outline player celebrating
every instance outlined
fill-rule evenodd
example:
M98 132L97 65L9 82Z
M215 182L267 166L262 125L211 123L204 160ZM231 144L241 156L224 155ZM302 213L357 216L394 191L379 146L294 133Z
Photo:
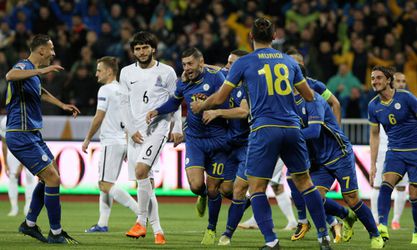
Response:
M8 82L6 103L7 117L6 144L11 152L32 174L38 176L41 181L36 186L33 193L29 211L24 222L19 226L19 232L33 237L41 241L51 243L75 244L79 243L68 235L61 227L61 209L59 192L60 180L54 157L43 140L40 131L42 127L41 100L46 101L72 113L75 118L80 112L74 105L64 104L41 87L40 75L63 70L62 66L56 65L48 66L55 55L53 43L48 35L35 35L29 46L31 52L28 58L20 61L5 75ZM35 222L44 204L46 208L51 229L46 240Z
M129 177L132 180L137 180L138 186L137 192L139 207L139 212L138 221L126 234L126 236L137 238L146 236L146 223L149 212L150 214L149 221L151 222L155 237L155 244L165 244L166 242L162 229L159 222L158 208L153 187L153 180L152 171L159 171L155 167L161 151L167 140L170 132L171 121L174 119L171 113L161 116L148 125L145 120L146 114L168 100L175 90L176 75L173 68L154 59L154 55L157 48L157 38L151 33L142 31L135 34L130 44L130 47L136 59L136 62L123 68L120 75L121 114L129 137L128 147ZM176 109L174 127L171 135L176 146L182 139L182 123L180 110ZM149 211L151 199L152 201L151 211Z
M386 133L380 129L380 143L378 152L378 156L376 164L377 168L375 178L371 186L373 186L370 199L371 201L371 206L373 215L376 222L378 221L378 208L377 203L379 194L379 190L382 182L382 177L383 167L385 159L385 155L387 150L387 145L388 139ZM402 214L405 204L407 195L405 191L408 180L408 174L405 174L401 181L396 185L396 194L394 194L394 202L393 211L394 215L391 223L391 227L394 231L400 229L400 218ZM395 89L406 89L406 79L404 74L400 72L394 73L394 78L393 85Z
M158 119L165 114L177 109L183 99L187 104L187 126L185 130L186 136L186 160L185 164L188 181L192 192L199 196L197 209L198 215L203 216L206 204L205 202L208 195L208 226L206 230L201 244L206 245L213 245L215 242L215 233L222 200L219 190L220 185L223 180L223 173L227 171L225 165L227 158L227 125L225 119L217 119L206 125L203 123L201 114L194 114L190 108L190 103L202 96L203 98L209 96L218 90L224 80L223 74L218 71L212 70L204 66L204 59L202 54L197 48L189 48L182 53L182 62L187 81L188 82L178 81L174 97L170 98L167 102L155 110L148 113L147 120L149 123L153 118ZM208 177L204 180L204 170Z
M117 181L123 161L126 157L127 149L127 140L120 112L120 101L117 93L119 90L119 84L116 80L118 69L118 63L116 57L104 57L97 60L97 66L96 75L99 83L104 84L99 90L97 101L97 110L85 139L82 145L82 149L86 154L91 139L100 127L100 132L101 152L99 164L99 180L100 196L99 201L100 215L98 223L85 231L88 232L108 232L108 224L113 198L124 206L129 208L137 215L139 214L137 202L124 190L113 184Z
M19 210L18 203L18 180L20 176L23 166L10 152L7 147L5 136L6 130L7 117L5 116L0 122L0 134L2 142L2 149L3 157L5 165L5 170L6 174L9 178L8 193L11 206L11 209L7 216L17 216ZM25 192L25 197L24 216L28 213L33 191L35 187L36 183L35 177L25 168L24 170L26 179Z
M308 86L297 63L289 56L271 48L271 43L274 38L273 27L272 23L266 18L258 18L252 27L251 36L253 40L255 51L249 55L241 57L233 64L225 82L217 93L213 95L203 102L197 100L191 104L193 112L198 113L211 108L224 102L235 87L241 81L246 92L250 109L250 118L251 130L249 138L246 166L253 213L260 229L264 236L266 244L262 249L279 249L279 242L273 230L273 223L271 215L271 209L265 193L269 180L272 176L274 167L280 155L292 176L295 184L303 195L318 232L318 238L322 249L330 249L329 243L330 239L326 228L324 210L320 195L316 188L312 183L308 173L309 161L305 142L300 131L300 123L296 110L293 91L293 85L297 88L305 99L309 101L313 101L313 92Z
M379 229L382 237L388 241L389 235L387 226L391 200L391 195L395 186L406 173L408 173L410 202L412 206L412 212L414 223L414 231L411 243L417 245L417 168L416 164L417 160L417 130L415 129L417 125L417 98L407 91L393 88L393 74L390 69L382 66L376 66L372 69L371 78L371 83L373 88L378 94L375 98L371 100L368 107L369 119L370 124L371 170L370 181L375 178L377 157L380 141L379 134L380 128L379 124L382 125L388 137L388 148L386 155L384 166L383 178L378 199Z

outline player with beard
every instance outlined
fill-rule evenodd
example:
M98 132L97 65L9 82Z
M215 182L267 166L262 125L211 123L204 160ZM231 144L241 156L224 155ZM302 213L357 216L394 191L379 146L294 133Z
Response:
M160 116L148 125L145 119L146 113L158 107L170 98L174 93L177 76L173 68L154 59L154 55L157 48L157 38L149 32L142 31L135 34L130 44L131 49L136 59L136 62L123 68L120 75L120 88L121 114L129 137L128 148L128 164L129 178L138 182L137 192L139 207L139 214L137 223L127 232L125 236L137 238L146 236L146 224L148 216L154 232L156 244L165 244L165 238L159 222L158 208L153 185L153 172L158 172L157 163L161 150L170 136L176 147L182 140L182 129L181 112L178 108L169 113ZM172 132L169 130L173 127Z

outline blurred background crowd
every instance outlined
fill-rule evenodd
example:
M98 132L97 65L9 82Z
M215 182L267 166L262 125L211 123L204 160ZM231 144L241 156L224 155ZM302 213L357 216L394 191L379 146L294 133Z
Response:
M106 55L119 57L121 67L134 62L128 41L138 30L149 30L158 36L159 42L156 58L173 66L179 76L182 72L181 54L184 49L193 46L198 47L203 53L207 64L225 65L229 52L237 48L252 51L249 34L253 21L260 16L269 16L276 26L276 38L273 42L274 47L285 52L289 48L297 48L304 56L308 76L321 80L339 99L342 105L343 118L366 118L368 100L375 95L370 86L370 69L375 65L391 66L405 74L409 90L417 95L417 2L412 0L391 0L379 1L363 0L355 1L319 0L211 0L102 0L0 0L0 74L1 108L4 113L5 74L19 59L29 57L28 42L34 34L43 33L51 36L55 46L56 57L54 63L62 65L66 71L47 75L43 80L44 87L63 101L75 104L81 109L83 115L94 115L98 85L95 76L96 59ZM44 115L61 115L61 110L45 104Z

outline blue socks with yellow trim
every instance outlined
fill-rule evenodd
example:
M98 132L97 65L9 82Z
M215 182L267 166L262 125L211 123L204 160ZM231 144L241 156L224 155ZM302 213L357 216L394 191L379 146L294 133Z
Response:
M412 213L414 224L414 233L417 233L417 199L410 199L410 201L412 208Z
M221 206L222 201L222 197L220 193L218 193L216 197L212 199L211 197L208 197L208 225L207 229L209 229L215 231Z
M380 234L378 230L371 211L367 205L361 200L354 206L350 208L356 213L357 217L362 223L365 227L369 233L371 237L378 237Z
M334 200L325 198L323 201L326 214L333 215L334 215L342 219L344 219L348 214L348 209L342 206Z
M33 191L32 198L30 205L30 208L26 217L26 219L30 221L35 223L44 205L45 183L44 185L44 183L40 181L36 186Z
M315 186L313 184L313 186L307 189L301 193L304 198L307 208L309 211L311 217L316 227L319 239L323 237L328 235L328 231L327 230L325 217L324 206L319 192Z
M306 220L307 218L306 209L306 205L304 199L301 194L297 189L294 183L291 179L287 179L287 182L291 190L291 195L295 206L297 210L298 218L299 222L301 220Z
M227 221L226 230L223 234L230 238L232 238L234 232L238 224L243 216L247 202L247 200L236 200L234 199L231 204L228 213L228 217Z
M388 216L390 211L391 205L391 196L394 187L387 182L383 181L380 188L380 191L378 199L378 205L379 223L385 225L385 227L388 223Z
M274 226L272 218L272 214L270 205L267 197L265 193L260 192L251 194L251 201L253 213L258 226L262 233L266 242L272 242L276 240L277 236L273 230Z
M45 193L44 200L45 206L47 210L50 226L51 230L57 230L61 229L61 223L60 225L61 215L61 208L60 203L59 186L57 187L51 187L45 186Z

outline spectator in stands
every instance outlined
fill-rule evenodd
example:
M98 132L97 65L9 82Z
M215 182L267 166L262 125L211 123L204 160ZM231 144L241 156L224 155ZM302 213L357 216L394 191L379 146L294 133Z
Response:
M39 15L34 18L33 29L33 34L48 34L55 31L56 20L55 17L51 15L50 9L46 6L41 6L39 10Z
M349 97L352 88L355 87L361 89L363 88L362 85L357 78L352 73L349 69L348 65L344 63L343 63L339 65L339 69L337 74L330 78L327 84L327 87L338 99L343 101L346 97Z

